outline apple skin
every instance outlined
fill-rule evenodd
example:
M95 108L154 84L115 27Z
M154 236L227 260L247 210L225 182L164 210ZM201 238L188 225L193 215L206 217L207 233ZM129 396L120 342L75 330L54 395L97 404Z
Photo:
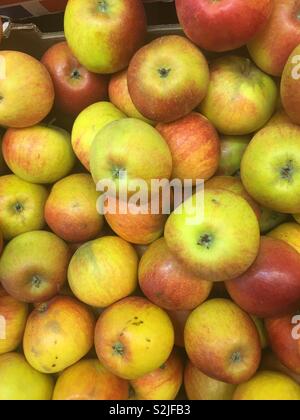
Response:
M238 386L233 396L233 400L238 401L257 401L264 400L268 401L272 400L276 401L283 400L300 400L300 386L293 380L289 377L279 372L262 371L259 372L247 382Z
M273 352L270 350L266 350L263 354L261 365L261 370L266 370L280 372L285 374L293 379L300 385L300 375L298 375L290 370L280 362Z
M0 228L3 234L5 240L9 240L23 233L41 229L45 226L44 211L45 204L48 196L48 191L44 186L32 184L21 179L14 175L8 175L0 177Z
M129 393L129 383L126 381L117 377L104 368L98 360L94 359L89 359L87 360L82 360L67 369L59 376L54 389L53 400L68 400L66 401L79 400L93 401L100 400L127 400Z
M15 299L6 293L4 289L3 290L0 285L0 316L4 317L6 325L5 326L5 330L6 338L0 340L0 355L16 350L16 349L22 341L29 309L27 303L20 302Z
M73 298L65 296L57 296L48 302L38 305L30 315L27 321L23 342L24 353L27 360L33 368L41 372L49 374L59 372L74 364L84 357L91 350L93 343L93 337L95 321L92 313L88 307Z
M205 189L203 205L204 217L200 217L195 210L197 203L196 199L202 198L201 195L195 195L188 199L182 206L177 208L177 213L172 213L166 224L165 231L165 238L170 251L188 268L203 279L210 281L224 281L237 277L246 271L254 261L257 255L259 248L260 235L258 221L254 212L246 200L234 193L223 189Z
M107 0L95 3L95 0L70 0L67 5L65 12L64 25L65 36L70 47L73 53L80 63L86 67L89 71L96 73L115 73L127 67L130 60L134 54L143 44L145 40L147 24L145 10L141 0L120 0L117 3L111 0Z
M239 171L242 157L251 139L251 136L221 136L221 153L219 166L216 174L219 175L231 176L236 174Z
M51 127L40 125L21 129L10 129L5 133L2 146L3 155L6 162L11 171L25 181L33 183L46 184L53 183L64 177L70 173L75 163L75 156L72 149L70 135L65 130L55 127Z
M97 323L95 333L95 346L99 361L113 373L122 378L132 380L136 379L157 369L165 363L172 351L174 343L174 332L172 324L167 314L160 308L143 298L139 297L128 297L112 305L102 313Z
M292 333L295 326L292 322L293 318L297 313L289 313L291 314L281 317L277 317L266 319L265 323L271 347L274 353L282 364L290 370L296 374L300 375L300 340L295 340Z
M300 223L300 214L295 214L297 215L293 215L294 218L299 225Z
M299 68L300 46L298 45L293 51L287 61L284 68L281 81L281 98L283 107L290 120L294 123L300 125L300 115L299 110L300 102L299 73ZM300 2L299 4L299 12L300 10Z
M271 230L275 228L282 223L283 223L287 221L289 216L286 214L279 213L261 206L261 215L259 220L260 228L261 233L264 234L268 233Z
M246 381L252 377L259 367L261 356L261 346L259 336L255 325L249 315L228 299L212 299L202 304L192 312L187 321L184 334L186 351L191 362L199 369L208 376L223 382L234 384L238 384Z
M296 223L285 223L277 227L270 232L269 232L267 236L271 236L270 237L279 239L287 243L293 247L299 254L300 252L300 225Z
M32 368L21 354L15 353L8 353L0 356L0 374L1 378L0 387L0 400L4 401L11 400L13 401L22 400L28 401L33 400L51 400L54 386L54 382L52 377L41 373Z
M70 254L68 246L59 238L51 232L41 231L32 231L20 235L10 241L6 246L1 256L0 273L0 281L7 292L16 299L21 301L30 303L46 301L57 294L66 280Z
M170 310L180 311L193 309L205 301L209 295L212 289L212 283L201 279L202 278L187 270L183 264L179 262L169 250L166 243L165 239L161 238L153 243L148 249L141 259L139 266L139 284L145 296L151 301L163 309Z
M212 60L210 70L211 77L207 95L200 105L199 110L203 115L207 117L220 133L227 135L247 135L263 127L271 117L275 110L278 93L278 89L272 78L259 70L248 58L235 56L228 56Z
M9 173L9 169L6 164L3 156L2 149L2 136L3 138L1 131L0 133L0 176L1 176L5 175Z
M128 87L127 76L127 70L124 70L112 76L109 83L109 94L110 102L113 104L125 114L129 117L134 118L140 119L147 123L151 125L155 125L156 123L148 119L141 114L137 109L133 103L129 93Z
M5 106L2 106L0 112L0 125L8 127L19 128L29 127L39 123L48 115L52 108L54 101L54 87L50 76L46 68L38 61L34 58L21 52L13 51L0 51L1 74L4 72L4 77L0 77L0 86L1 96L5 101Z
M284 315L297 309L299 305L300 297L300 255L296 250L286 243L278 239L267 237L262 237L259 254L253 265L242 275L230 281L226 282L227 289L232 299L242 308L249 313L257 316L261 318L266 318Z
M156 128L165 139L171 151L173 162L173 166L172 179L176 178L181 180L192 179L195 186L197 180L202 179L206 180L212 177L217 170L220 158L220 142L218 134L213 126L205 117L198 113L193 112L187 116L175 122L166 124L158 124Z
M133 293L137 286L138 257L133 247L122 239L117 237L104 236L105 237L89 242L85 244L77 250L71 260L68 271L68 278L70 287L75 296L83 302L91 306L104 308Z
M299 18L300 4L299 0L274 0L274 7L269 21L265 28L260 31L248 45L248 49L251 56L255 63L264 71L274 76L281 76L285 64L290 54L293 50L300 42L300 25Z
M265 126L266 127L276 125L291 124L292 122L284 110L280 108L272 117Z
M300 165L300 127L290 124L286 124L279 126L273 125L260 130L251 141L243 157L241 167L241 178L244 185L249 194L260 204L275 211L283 213L296 213L300 212L300 196L298 193L300 189L300 172L296 170Z
M202 372L198 369L189 361L186 366L184 374L184 379L185 389L189 400L216 401L231 401L236 387L235 385L226 383L209 377Z
M182 36L172 35L158 38L138 51L130 62L127 75L129 92L133 102L140 113L151 120L159 122L171 122L187 115L197 107L206 95L209 82L209 71L207 62L205 57L192 43Z
M266 24L271 14L273 6L272 0L263 0L259 1L253 0L231 0L224 2L217 2L209 0L176 0L176 8L178 17L185 34L198 46L206 50L221 52L237 49L245 44L255 36Z
M183 372L184 368L182 359L178 351L174 350L173 351L168 360L161 366L157 369L135 380L129 381L134 394L131 400L150 400L154 401L171 400L175 400L176 396L177 396L183 381Z
M68 115L77 116L83 110L91 104L101 101L106 100L108 96L108 80L106 76L93 73L84 68L73 55L66 42L62 42L54 45L45 53L41 60L49 72L53 82L55 91L55 104L58 111Z
M48 225L54 233L66 241L74 243L86 242L97 237L100 233L103 226L104 218L97 211L96 205L99 195L96 190L95 185L90 175L84 173L71 175L59 181L53 186L45 207L45 218Z
M122 118L126 118L126 115L119 110L112 104L108 102L99 102L90 106L81 112L75 121L72 132L72 143L73 149L77 157L87 170L90 170L90 150L94 139L98 132L108 124L114 121Z
M168 310L167 312L172 322L175 334L175 344L176 346L184 348L185 347L184 338L184 330L186 322L188 318L192 311L172 311Z

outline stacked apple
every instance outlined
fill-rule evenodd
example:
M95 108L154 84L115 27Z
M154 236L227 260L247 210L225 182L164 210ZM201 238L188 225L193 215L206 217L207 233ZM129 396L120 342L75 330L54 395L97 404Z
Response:
M0 399L175 400L182 386L188 399L205 400L300 400L300 232L300 0L176 0L177 13L185 34L163 36L146 43L146 16L141 0L69 0L65 14L65 42L52 46L40 61L20 51L0 51L0 123L2 127L0 168ZM165 214L161 196L152 195L153 181L190 181L194 188L204 179L204 197L199 190L177 203L170 197L172 214ZM100 183L108 180L115 195L105 196L113 205L104 216L99 211ZM143 181L142 199L132 202L133 191L128 187ZM202 197L203 213L190 218ZM154 198L158 201L157 211L151 211ZM247 44L250 55L244 50L232 51ZM203 54L199 47L217 54Z

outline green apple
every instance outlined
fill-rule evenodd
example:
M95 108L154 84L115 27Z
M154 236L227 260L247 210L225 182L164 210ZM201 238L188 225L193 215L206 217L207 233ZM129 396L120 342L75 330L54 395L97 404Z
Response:
M239 171L242 157L251 139L251 136L221 136L221 156L218 170L216 175L233 175Z

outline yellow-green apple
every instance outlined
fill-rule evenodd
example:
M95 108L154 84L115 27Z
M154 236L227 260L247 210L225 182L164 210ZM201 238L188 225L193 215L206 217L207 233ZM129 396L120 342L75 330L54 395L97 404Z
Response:
M173 325L175 336L175 345L179 347L185 347L184 340L184 330L186 322L191 312L192 311L169 311L171 310L167 311Z
M189 271L182 263L177 260L167 247L165 239L161 238L153 243L148 249L141 259L139 266L139 285L145 296L151 301L157 305L167 310L171 310L180 311L193 309L206 300L212 289L212 283L204 280L200 277Z
M261 215L259 220L260 228L261 233L264 234L268 232L287 220L289 216L287 214L283 214L266 208L265 207L261 207Z
M123 70L123 71L116 74L111 77L109 84L109 96L110 102L127 115L128 117L140 119L152 125L156 124L142 115L137 109L133 103L129 93L128 87L127 76L127 70Z
M8 353L0 356L0 375L1 379L0 384L0 400L4 401L9 400L51 400L54 386L54 382L52 377L39 372L34 369L28 364L23 355L16 353Z
M186 392L189 400L218 401L216 400L227 401L232 400L233 394L236 388L235 385L226 383L212 378L208 376L202 372L198 369L189 361L186 366L184 373L184 383Z
M164 364L169 357L173 348L174 342L174 332L172 324L168 316L163 310L142 297L128 297L112 305L102 313L97 323L95 333L95 345L97 354L100 361L113 373L122 378L132 380L136 379L157 369Z
M281 82L281 99L283 107L286 113L291 121L296 124L300 124L300 114L299 110L300 102L300 90L299 86L300 72L300 46L298 45L293 51L288 59L283 71ZM300 1L299 3L299 13L300 11Z
M143 121L132 118L126 118L111 123L102 129L96 136L91 148L91 152L90 167L93 178L96 184L103 179L113 183L118 194L121 188L126 190L132 182L138 181L142 180L146 182L150 192L152 180L170 179L172 169L172 158L170 150L166 142L156 129ZM123 176L125 172L127 176Z
M100 0L95 2L94 0L69 0L65 11L64 28L67 41L73 53L80 63L93 73L114 73L126 68L131 58L134 54L143 44L145 39L147 22L144 7L141 0Z
M237 277L246 271L254 261L259 249L260 235L258 221L253 210L245 199L236 194L226 190L216 189L206 189L203 198L201 193L197 193L187 200L173 212L166 223L165 236L167 244L171 252L192 271L199 275L203 279L211 281L224 281Z
M48 194L47 189L43 186L30 183L23 180L14 175L7 175L0 177L0 228L3 234L5 240L9 240L20 234L31 231L42 229L45 224L44 213L44 209Z
M21 52L13 51L0 51L0 125L9 127L20 128L28 127L37 124L43 120L50 112L54 102L54 87L50 76L46 68L38 61L34 58Z
M151 120L159 122L171 122L187 115L197 107L206 95L209 82L209 71L206 59L197 47L184 37L175 35L160 37L138 51L130 62L127 75L129 92L133 102L140 113Z
M233 50L238 48L250 41L266 24L272 12L273 4L273 0L229 0L225 1L197 0L176 0L176 8L178 17L185 33L194 43L204 49L219 52Z
M93 314L88 307L73 298L66 296L57 296L48 302L38 305L30 315L28 319L24 335L23 346L25 356L30 365L39 371L45 373L57 373L76 363L86 355L92 347L95 322Z
M293 50L300 42L300 23L299 19L300 13L300 4L299 0L274 0L274 8L268 23L254 38L248 45L249 52L252 58L259 67L264 71L274 76L281 76L285 64L290 54Z
M133 293L137 286L138 258L136 252L132 246L121 238L115 237L108 236L89 242L85 244L77 250L71 260L68 271L68 279L70 287L75 296L81 301L91 306L104 308Z
M218 167L220 158L220 142L218 134L212 124L205 117L198 113L194 112L173 123L161 123L157 125L157 129L165 139L171 151L173 162L172 178L184 180L187 179L192 179L195 186L197 180L208 179L214 175Z
M83 110L90 105L99 101L107 100L108 94L108 80L106 76L96 74L89 71L82 66L74 56L66 42L61 42L52 46L44 55L41 60L49 72L53 81L55 92L55 105L58 112L63 112L64 114L77 116Z
M275 211L283 213L296 213L300 212L300 194L298 194L300 187L300 127L290 124L285 124L281 126L270 126L263 129L258 132L251 141L243 157L241 167L241 175L242 181L249 194L260 204Z
M205 374L213 378L227 383L238 384L246 381L252 377L259 367L261 356L261 346L257 328L249 315L228 299L213 299L204 303L194 310L189 317L186 324L184 333L185 345L188 356L192 363Z
M3 290L0 285L0 317L4 322L4 331L0 331L0 354L8 353L15 350L19 345L22 341L23 335L28 314L28 306L26 303L20 302L15 299L6 293L4 289Z
M68 242L76 243L85 242L95 238L100 234L103 224L103 216L98 213L96 205L99 195L96 190L92 177L88 174L77 174L71 175L57 182L53 187L46 203L45 210L45 218L47 223L51 230L64 240Z
M67 272L70 256L70 252L68 246L59 238L51 232L43 231L32 231L20 235L11 240L6 246L1 256L0 265L0 281L7 292L18 300L31 303L36 302L41 302L49 299L57 294L67 278Z
M286 375L278 372L262 371L257 373L254 377L247 382L238 386L233 396L233 400L248 401L257 401L264 400L268 401L272 400L276 401L281 400L296 400L300 401L300 386L292 379Z
M85 168L89 170L90 168L90 150L94 139L98 132L108 124L116 120L127 117L124 113L123 113L112 104L107 102L97 102L81 112L75 121L72 132L72 143L73 149L76 155Z
M265 321L267 331L271 347L274 353L283 365L296 374L300 375L300 335L298 338L296 333L294 334L296 325L294 321L300 313L291 313L285 316L270 318Z
M300 255L296 250L286 243L278 239L267 237L262 237L259 254L253 265L242 275L226 283L227 290L234 301L242 308L246 311L261 318L273 317L286 314L290 312L298 309L300 298Z
M111 373L96 359L79 360L79 362L63 371L63 373L59 376L54 389L53 400L84 400L88 401L103 400L127 400L129 395L129 384L126 380L119 378Z
M49 126L37 125L38 126L20 129L9 129L4 135L2 147L4 158L8 166L13 173L26 181L34 183L46 184L53 183L67 175L72 169L75 163L75 156L72 149L70 135L65 130L58 128Z
M259 220L261 213L260 206L255 202L249 194L248 194L239 178L231 176L227 176L223 175L224 176L216 176L212 178L205 183L205 188L212 189L224 189L232 192L240 196L246 200L252 208Z
M279 239L287 243L297 250L300 254L300 225L296 223L285 223L277 227L270 232L269 232L267 236L268 236Z
M130 381L130 383L133 393L132 400L175 400L176 396L177 396L183 381L183 361L178 351L174 350L167 361L157 369L137 379Z
M270 76L266 75L253 64L249 58L234 56L226 56L212 61L210 66L211 76L207 95L199 107L200 112L210 120L220 133L227 135L244 135L249 134L263 127L271 117L275 110L278 93L277 86Z
M300 385L300 375L297 374L288 369L287 367L282 364L276 356L271 350L266 350L263 354L261 365L261 370L268 370L273 371L280 372L285 374L293 379Z
M217 175L228 175L230 176L235 174L239 171L242 157L251 139L251 136L221 136L221 155Z
M257 328L260 339L261 345L261 347L263 350L269 347L269 342L266 328L265 327L264 320L253 315L250 315Z
M2 151L2 132L0 132L0 176L4 175L9 173L9 170L5 162Z

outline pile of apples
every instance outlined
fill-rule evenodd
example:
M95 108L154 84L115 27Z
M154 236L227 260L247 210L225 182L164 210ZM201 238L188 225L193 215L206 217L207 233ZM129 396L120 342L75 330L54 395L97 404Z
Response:
M300 243L300 0L176 0L177 13L184 33L160 37L146 44L147 24L142 0L69 0L65 13L65 42L52 46L40 60L21 52L0 50L0 124L2 128L0 162L0 399L170 400L187 396L190 400L300 400ZM130 182L141 178L150 186L153 179L205 181L203 217L190 224L188 220L198 192L179 205L182 211L170 215L119 211L101 215L96 208L100 193L95 186L104 179L110 180L116 190L115 205L119 209L123 170L127 172Z

